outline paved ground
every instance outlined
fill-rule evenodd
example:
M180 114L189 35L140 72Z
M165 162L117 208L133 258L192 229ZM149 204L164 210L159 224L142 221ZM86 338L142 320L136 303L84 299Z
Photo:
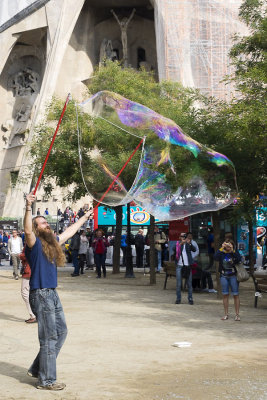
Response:
M11 268L0 267L1 318L0 398L4 400L90 400L170 400L175 399L202 400L262 400L267 399L267 340L267 295L259 300L258 310L253 307L254 296L252 281L241 284L241 322L234 322L233 303L231 299L231 318L227 321L219 320L223 313L222 304L215 294L198 293L194 295L195 306L187 305L185 293L182 305L175 305L175 282L173 278L169 281L167 290L162 290L164 275L157 275L157 285L149 286L149 276L137 271L135 279L125 279L123 272L119 276L108 273L107 279L96 280L93 270L77 278L69 277L72 270L69 266L59 270L59 294L64 307L69 331L68 337L58 359L58 380L66 383L66 389L61 392L46 392L35 389L36 380L27 376L26 371L38 351L37 324L27 325L24 321L27 317L26 309L20 295L20 281L11 280ZM190 341L192 346L185 348L173 347L174 342Z

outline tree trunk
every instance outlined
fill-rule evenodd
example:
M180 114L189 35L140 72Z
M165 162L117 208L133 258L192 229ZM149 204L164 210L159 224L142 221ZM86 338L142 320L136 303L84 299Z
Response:
M130 215L130 203L128 203L127 206L127 236L126 243L127 241L126 254L126 270L125 277L128 278L135 278L135 276L133 270L132 254L131 241L131 234Z
M253 239L254 241L253 234L253 223L252 219L249 219L248 223L249 233L249 264L250 274L252 275L254 272L254 263L255 263L253 251Z
M220 213L218 212L212 212L213 229L214 237L214 246L215 254L218 249L219 249L220 245ZM215 261L216 273L217 292L217 296L218 298L222 298L222 295L220 282L219 265L218 261Z
M155 247L154 236L155 220L154 216L151 215L150 218L150 223L148 235L150 248L150 284L156 284L156 280L155 261Z
M120 273L120 253L121 243L122 223L122 206L116 206L114 208L116 215L116 228L114 244L113 251L113 274L117 274Z

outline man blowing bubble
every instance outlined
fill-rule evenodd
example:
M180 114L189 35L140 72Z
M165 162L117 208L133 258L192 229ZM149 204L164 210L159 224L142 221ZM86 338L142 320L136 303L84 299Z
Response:
M26 208L24 220L24 227L26 242L26 247L25 254L31 268L30 289L30 293L29 298L31 307L37 319L38 325L38 334L40 346L39 352L33 363L28 371L28 375L38 378L38 384L36 388L46 390L60 390L64 389L66 384L56 382L56 359L67 335L67 328L63 309L58 295L56 290L57 284L57 267L65 265L65 256L62 250L61 245L67 240L74 235L79 228L88 220L91 215L92 211L89 211L74 224L67 228L63 233L56 237L44 217L38 216L32 219L31 208L36 197L32 192L26 196Z

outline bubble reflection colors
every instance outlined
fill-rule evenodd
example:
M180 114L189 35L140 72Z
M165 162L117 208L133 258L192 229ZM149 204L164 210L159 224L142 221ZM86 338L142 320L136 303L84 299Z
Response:
M106 124L113 128L113 134L118 144L118 158L125 152L125 157L130 155L142 137L146 137L142 150L135 154L134 162L126 168L124 173L112 188L102 202L110 206L121 205L133 200L161 221L173 220L201 212L218 210L232 203L237 194L234 164L225 156L202 145L183 132L180 127L171 120L164 117L144 106L109 91L101 91L79 105L83 110L95 116L96 120L101 119ZM102 152L100 157L94 160L98 165L103 175L99 181L104 183L98 185L91 195L98 201L119 171L112 170L114 153ZM90 179L90 171L82 161L82 168L85 181ZM98 134L103 136L103 140L113 140L107 129ZM82 143L82 153L88 154L88 149L84 148Z

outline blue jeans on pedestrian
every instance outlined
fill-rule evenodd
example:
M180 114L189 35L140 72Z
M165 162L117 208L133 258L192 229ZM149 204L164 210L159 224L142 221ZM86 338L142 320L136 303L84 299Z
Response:
M29 299L32 310L36 316L38 324L38 334L40 346L39 352L29 370L34 376L38 376L40 385L45 386L53 384L56 380L56 359L67 335L67 328L63 309L58 295L56 289L38 289L30 291Z
M222 294L225 295L229 295L229 288L231 288L232 295L235 296L239 295L239 283L237 280L237 279L236 275L227 276L221 275L220 279L222 290Z
M182 270L182 266L178 265L180 266L176 266L176 300L180 302L181 300L181 292L182 280L182 276L181 272ZM187 280L186 279L186 283L188 290L188 301L189 301L193 300L192 291L193 293L192 284L192 270L190 270L190 274Z
M79 267L78 254L78 250L72 250L71 254L72 256L72 260L74 268L74 272L73 272L75 275L79 275Z
M156 254L157 270L159 272L160 272L162 265L162 251L160 250L155 249Z

